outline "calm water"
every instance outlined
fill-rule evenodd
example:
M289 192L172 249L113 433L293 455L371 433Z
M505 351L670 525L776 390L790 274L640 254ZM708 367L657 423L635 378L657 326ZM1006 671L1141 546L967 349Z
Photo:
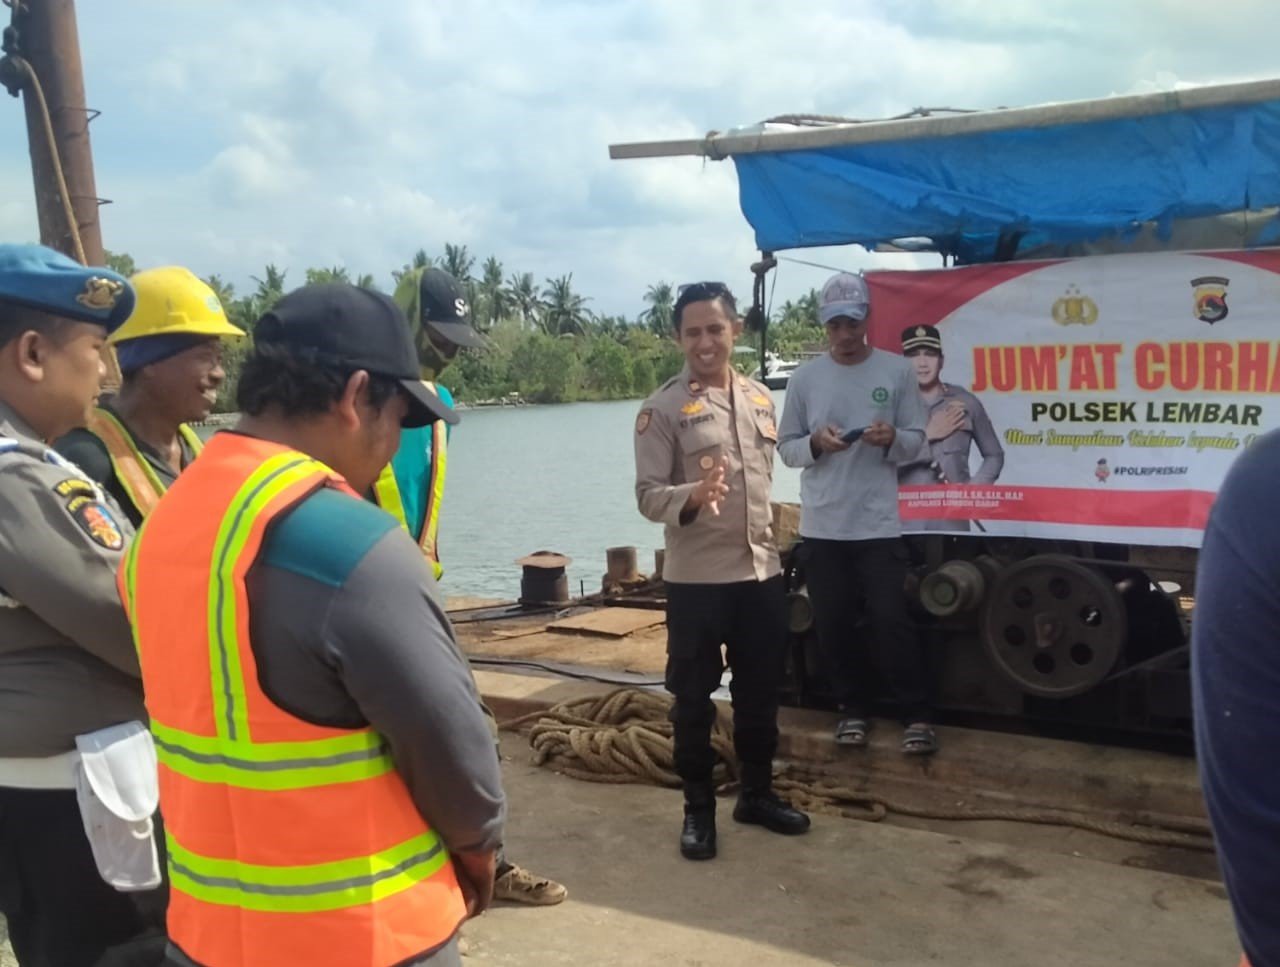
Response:
M569 571L571 593L598 591L606 566L606 547L633 545L639 550L639 569L647 574L653 567L653 552L662 546L662 527L642 518L635 506L632 432L641 400L465 410L453 432L440 532L440 552L446 571L442 584L448 594L513 599L518 596L521 570L513 561L537 550L552 550L573 558ZM798 501L799 473L775 461L774 500ZM772 392L780 414L785 391Z

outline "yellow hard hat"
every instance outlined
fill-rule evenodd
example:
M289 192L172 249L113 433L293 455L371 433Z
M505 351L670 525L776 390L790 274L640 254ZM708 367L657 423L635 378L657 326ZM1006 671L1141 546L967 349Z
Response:
M245 336L244 332L229 322L225 311L213 289L186 268L173 266L144 270L133 275L130 280L136 294L136 305L124 325L114 332L109 341L114 344L144 337L177 334L203 335L228 338Z

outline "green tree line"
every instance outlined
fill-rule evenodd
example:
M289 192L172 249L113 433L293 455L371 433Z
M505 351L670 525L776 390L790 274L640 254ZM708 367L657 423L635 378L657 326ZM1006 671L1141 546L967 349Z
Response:
M537 281L531 272L508 272L501 261L492 255L480 262L462 245L446 244L442 253L433 257L422 249L390 275L395 283L413 268L435 266L452 273L467 289L474 325L486 335L486 348L461 352L437 378L464 404L516 398L535 404L644 397L680 370L684 357L672 338L676 286L662 281L649 286L641 297L643 308L634 318L592 311L589 299L574 288L572 273ZM253 290L242 294L216 273L204 279L220 297L231 321L252 336L254 324L285 293L298 285L340 281L372 289L380 288L373 274L354 274L344 266L307 268L300 279L291 278L286 270L270 264L252 278ZM816 290L793 302L789 300L771 314L768 339L770 351L788 357L821 346L825 335L816 320ZM251 346L251 339L229 344L226 354L227 383L219 403L221 409L234 409L235 386L241 362ZM108 253L108 265L129 276L137 269L128 253ZM734 362L744 373L756 370L756 355L739 354ZM746 332L738 344L758 348L759 333Z

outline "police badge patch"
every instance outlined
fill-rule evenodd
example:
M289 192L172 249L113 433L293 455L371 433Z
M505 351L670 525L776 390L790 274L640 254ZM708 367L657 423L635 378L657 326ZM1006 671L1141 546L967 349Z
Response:
M650 424L651 416L651 409L645 408L638 414L635 427L635 431L637 435L643 434Z
M124 547L124 534L107 506L90 496L76 495L67 502L66 509L75 521L95 543L109 550L118 551Z

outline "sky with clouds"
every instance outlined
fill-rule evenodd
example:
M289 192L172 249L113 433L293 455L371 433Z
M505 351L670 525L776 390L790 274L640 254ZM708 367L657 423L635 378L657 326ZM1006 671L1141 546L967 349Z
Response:
M113 199L102 215L106 247L131 253L140 266L179 263L248 288L267 262L278 264L298 283L306 266L342 265L391 286L390 273L420 247L435 255L450 241L540 279L569 272L594 311L636 316L649 283L714 278L748 294L753 237L738 208L733 166L690 158L610 162L609 143L695 137L789 112L882 118L920 105L990 108L1153 91L1173 86L1280 76L1280 4L1272 0L1220 0L1210 5L1172 0L795 0L724 0L405 0L401 2L80 0L79 25L89 105L104 112L91 127L99 194ZM22 111L19 102L0 97L0 239L32 240L36 231ZM792 297L824 281L827 271L783 263L775 298ZM855 268L889 259L846 247L792 254L829 265Z

